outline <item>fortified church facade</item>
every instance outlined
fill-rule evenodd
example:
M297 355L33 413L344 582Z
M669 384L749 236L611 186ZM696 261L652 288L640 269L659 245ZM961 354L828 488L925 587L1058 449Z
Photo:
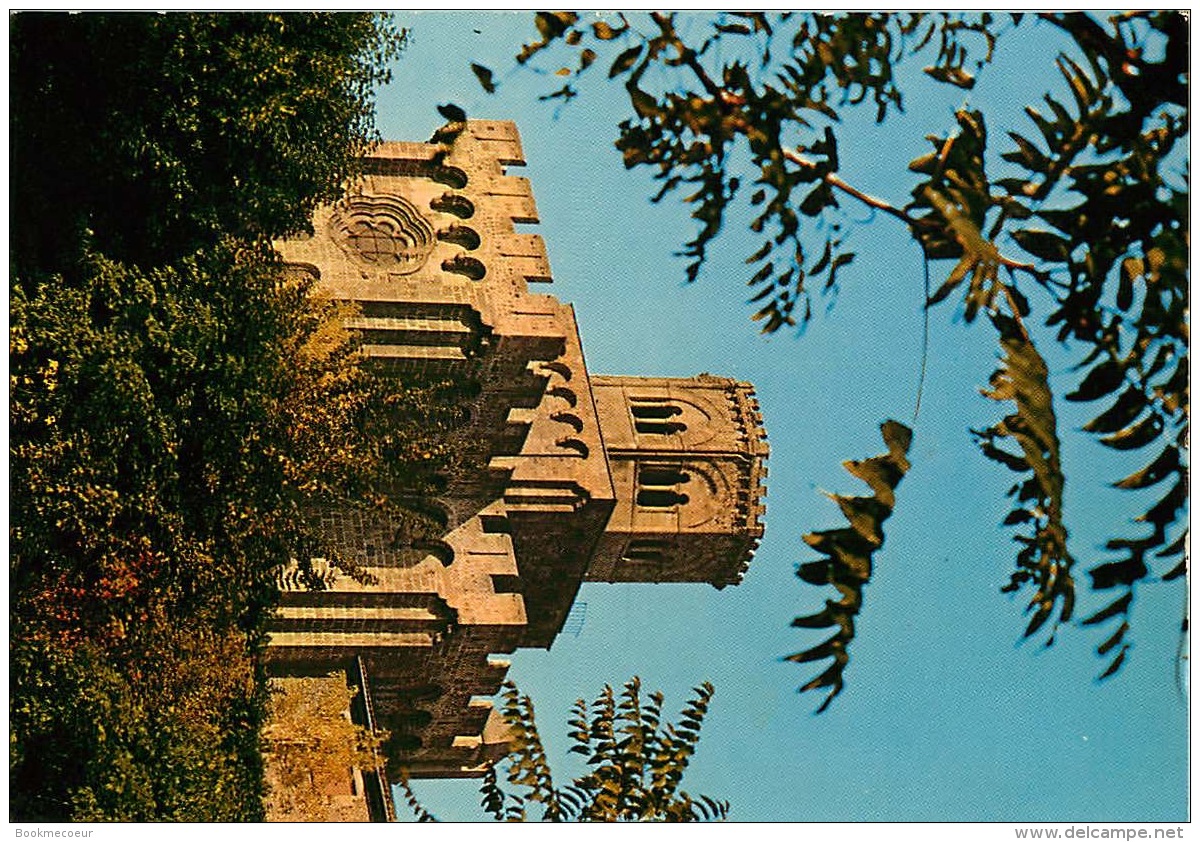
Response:
M432 504L445 531L440 540L409 541L398 524L366 511L327 512L323 526L342 554L372 573L378 584L362 585L343 575L326 591L285 590L269 647L270 669L279 680L337 672L357 687L354 720L390 734L376 769L357 770L343 795L346 817L393 818L388 776L403 766L411 777L475 777L506 751L505 728L491 702L510 664L501 657L520 647L550 647L565 621L582 582L707 582L718 588L739 582L761 537L767 443L751 385L705 374L690 379L592 374L586 369L573 308L536 289L552 279L542 238L514 231L514 224L538 221L530 184L507 170L525 164L516 128L509 122L471 121L442 128L430 143L383 143L367 158L363 182L340 204L316 212L313 236L278 244L292 271L311 274L332 298L356 302L360 313L350 325L363 335L370 360L388 370L459 374L480 385L466 425L451 436L463 465Z

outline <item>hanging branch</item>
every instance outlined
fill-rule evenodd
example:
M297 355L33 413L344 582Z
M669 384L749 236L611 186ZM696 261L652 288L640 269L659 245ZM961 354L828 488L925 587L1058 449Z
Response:
M419 823L431 823L438 822L438 819L421 804L411 786L406 769L401 768L397 783L404 797L406 803Z
M993 400L1014 402L1016 411L985 430L973 431L985 456L1016 472L1028 475L1008 491L1017 503L1003 522L1007 525L1027 525L1029 532L1013 537L1022 546L1017 555L1018 568L1002 591L1014 592L1031 581L1036 589L1027 609L1034 613L1024 633L1028 638L1038 631L1058 608L1059 614L1053 626L1071 619L1075 597L1071 569L1073 562L1067 548L1067 531L1063 517L1063 493L1064 479L1047 367L1018 318L996 312L991 318L998 331L1004 356L983 394ZM1021 451L1017 454L1000 446L1005 438L1016 443ZM1046 645L1054 643L1053 629Z
M816 712L823 712L843 688L843 673L849 661L848 646L855 634L854 619L861 609L863 588L872 575L872 556L884 543L882 524L891 514L895 503L895 489L910 467L907 456L912 436L911 430L899 422L888 420L880 427L888 453L861 461L844 462L846 470L869 485L874 493L872 497L852 497L830 494L850 523L850 527L805 534L804 539L808 545L825 554L825 558L800 565L796 574L805 581L816 586L833 585L842 596L838 601L827 600L825 608L817 614L796 618L791 625L802 628L837 628L834 636L815 646L787 657L789 661L804 663L832 658L833 662L826 670L803 686L800 692L829 687L831 691Z

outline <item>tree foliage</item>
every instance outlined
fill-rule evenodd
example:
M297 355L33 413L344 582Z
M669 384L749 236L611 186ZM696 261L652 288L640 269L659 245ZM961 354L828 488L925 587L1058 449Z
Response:
M825 554L823 558L800 565L796 573L803 581L816 586L832 585L840 593L840 600L826 600L825 608L818 613L794 619L792 626L812 629L837 628L833 636L806 650L787 657L789 661L804 663L832 658L830 667L801 687L801 692L829 687L829 693L818 710L822 712L843 689L843 675L850 658L847 649L855 634L854 617L861 611L864 585L869 581L873 570L872 555L884 544L882 525L895 507L895 489L910 467L907 457L912 435L910 429L896 421L887 421L880 427L888 452L862 461L855 460L844 463L846 470L869 486L873 493L871 497L831 495L849 522L848 527L806 534L803 539L812 548Z
M663 695L659 692L643 694L640 679L633 677L618 693L608 684L590 706L583 698L576 701L569 723L570 752L582 756L587 770L565 785L556 784L535 717L533 702L508 681L503 688L503 717L509 728L509 754L487 768L481 788L482 806L496 821L601 822L636 821L707 821L727 818L729 803L704 796L693 796L679 788L684 774L696 749L714 689L707 681L693 690L676 723L662 722ZM405 783L408 804L420 820L434 820Z
M261 818L263 786L258 734L266 714L265 678L256 663L277 593L276 572L291 561L329 556L309 514L322 504L384 505L390 490L426 488L447 458L436 443L446 412L438 384L400 384L373 376L340 323L340 307L311 293L311 280L285 271L268 238L300 227L314 204L336 195L352 161L370 142L371 95L399 41L387 22L374 16L156 15L17 15L12 20L13 197L24 209L14 218L10 322L10 606L12 818L24 820L228 820Z
M627 168L648 168L661 185L653 201L679 194L699 228L683 248L689 281L697 278L732 206L748 206L761 245L748 256L748 283L764 332L803 325L812 317L812 291L834 289L856 256L847 246L847 203L864 204L906 226L930 262L950 261L941 282L927 294L926 307L958 297L967 322L984 312L997 329L1003 360L985 395L1013 403L1012 415L975 435L984 456L1025 476L1011 490L1017 504L1005 523L1018 527L1016 569L1004 590L1033 586L1027 635L1071 619L1074 589L1062 492L1065 474L1047 368L1032 338L1050 328L1085 374L1067 401L1105 402L1084 429L1112 450L1152 450L1147 465L1116 483L1122 489L1167 488L1127 536L1117 533L1106 545L1117 557L1088 568L1093 588L1118 591L1116 598L1082 623L1121 622L1099 647L1112 675L1125 660L1132 594L1143 581L1179 578L1185 571L1189 407L1188 352L1187 19L1181 12L1160 11L1113 14L867 13L842 14L717 12L702 18L657 12L585 18L573 12L537 13L538 40L523 46L516 61L556 70L565 82L544 99L575 99L581 80L599 73L624 86L632 114L619 123L616 144ZM1001 143L989 142L986 113L962 108L951 126L930 134L931 151L908 164L915 180L907 203L889 201L843 179L838 137L841 116L861 105L881 124L904 108L903 70L915 62L935 82L969 90L987 79L984 70L997 51L1031 25L1058 30L1069 48L1053 59L1069 97L1047 93L1025 107L1029 124L1010 127ZM496 87L490 70L472 68L486 89Z
M277 594L276 571L298 560L310 586L323 585L309 563L320 555L353 575L355 567L325 546L311 512L324 505L387 506L396 487L419 493L447 463L442 436L449 407L436 385L404 387L365 370L338 319L337 308L281 272L270 252L230 244L148 273L95 256L83 288L43 285L29 298L16 286L12 296L10 414L10 603L13 652L28 646L27 658L13 656L13 730L19 741L31 739L48 698L35 690L61 656L73 663L79 650L112 665L116 676L150 668L143 662L155 636L145 626L160 614L241 639L241 650L213 667L250 671ZM52 798L71 776L43 778L44 765L24 763L33 754L20 746L14 759L14 789ZM43 749L86 753L90 745L76 740ZM165 759L149 749L140 758L150 766ZM27 815L64 816L47 806ZM70 698L73 684L56 691Z
M1003 522L1007 525L1025 525L1033 533L1014 537L1021 547L1017 557L1018 567L1004 591L1015 591L1031 580L1036 590L1027 607L1033 613L1024 635L1034 635L1058 608L1059 616L1054 625L1071 619L1075 597L1063 510L1064 477L1046 364L1019 321L996 312L993 317L1004 354L1000 368L991 376L991 388L983 393L996 401L1013 401L1015 412L975 435L986 457L1026 477L1008 491L1018 502ZM1020 449L1017 454L996 444L1003 439L1012 439Z
M13 265L23 276L35 269L68 273L80 245L90 236L107 257L144 266L182 257L227 235L266 239L306 230L316 205L336 200L373 136L373 92L389 75L388 64L403 44L403 36L384 15L304 14L87 14L21 13L10 21L12 203L23 210L12 218Z

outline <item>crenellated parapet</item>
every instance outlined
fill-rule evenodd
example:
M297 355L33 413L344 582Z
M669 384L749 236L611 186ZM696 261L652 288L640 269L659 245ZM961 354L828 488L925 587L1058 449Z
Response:
M742 449L747 458L739 463L738 492L736 502L737 521L733 527L753 540L738 563L735 576L725 584L735 584L744 576L764 531L766 480L768 473L766 462L769 455L769 446L761 412L753 386L747 382L727 382L725 387L730 404L730 410Z

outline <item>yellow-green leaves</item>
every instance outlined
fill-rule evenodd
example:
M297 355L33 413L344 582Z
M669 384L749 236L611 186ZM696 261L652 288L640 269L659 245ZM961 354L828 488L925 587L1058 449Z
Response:
M1028 584L1035 589L1027 608L1032 614L1024 634L1031 637L1058 611L1053 628L1071 618L1075 599L1074 582L1071 573L1073 561L1067 547L1067 532L1063 512L1063 475L1057 427L1046 365L1019 320L995 313L991 318L999 334L1003 358L983 394L993 400L1013 403L1015 410L998 423L974 433L985 456L1024 476L1009 492L1016 504L1004 523L1024 527L1013 539L1021 546L1017 554L1017 569L1003 590L1011 593ZM1009 440L1017 445L1017 452L1002 446ZM1046 644L1054 642L1053 629Z
M840 600L826 600L825 608L816 614L795 618L793 627L812 629L834 628L834 635L819 644L787 657L790 662L804 663L832 659L832 663L821 673L800 688L801 692L822 689L830 690L817 712L823 712L844 687L844 670L849 662L848 646L855 634L854 617L861 611L864 587L872 575L873 554L883 546L882 524L890 516L895 505L895 489L910 467L907 455L912 439L911 429L891 419L880 426L887 453L864 460L844 462L846 470L869 486L872 492L871 497L830 495L849 522L848 527L805 534L805 543L825 556L818 560L801 564L796 574L807 583L817 586L832 585L840 593Z
M510 730L510 753L502 762L508 782L523 791L504 791L495 767L489 768L481 788L483 806L497 821L686 821L726 819L729 803L704 796L692 796L678 788L694 753L714 689L707 681L694 689L676 724L662 722L663 694L656 692L644 694L637 676L626 683L619 694L607 685L591 705L581 699L576 702L569 722L570 752L583 756L589 770L564 787L555 786L535 721L532 701L509 682L505 684L503 713ZM541 805L540 815L530 815L528 808L533 802Z

